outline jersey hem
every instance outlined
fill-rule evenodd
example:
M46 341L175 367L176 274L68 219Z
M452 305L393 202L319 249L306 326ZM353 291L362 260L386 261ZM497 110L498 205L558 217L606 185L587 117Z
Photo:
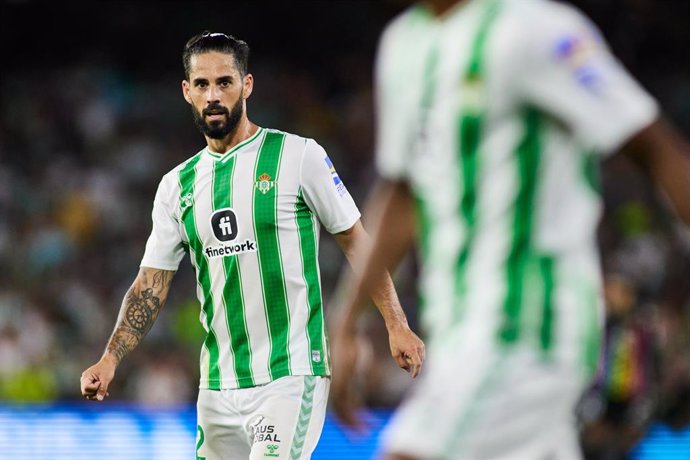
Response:
M140 262L140 267L152 268L155 269L171 271L177 271L179 267L179 263L177 264L173 264L155 261L147 260L149 259L145 259Z
M357 221L361 218L361 213L357 212L355 216L350 220L346 221L347 223L340 224L326 229L329 233L334 234L347 230L354 226Z
M291 376L305 376L330 377L330 370L324 369L313 371L310 368L294 369L291 373L285 374L280 372L276 372L276 378L271 378L270 374L265 374L259 377L247 377L236 380L227 381L229 380L204 379L200 380L199 389L210 390L226 390L246 388L261 386L272 382L282 377ZM246 385L253 382L253 385Z
M615 135L609 137L602 145L598 146L602 156L605 158L611 156L615 153L637 134L655 122L659 118L660 110L655 101L650 100L647 106L634 113L629 114L629 120L623 125L621 125Z

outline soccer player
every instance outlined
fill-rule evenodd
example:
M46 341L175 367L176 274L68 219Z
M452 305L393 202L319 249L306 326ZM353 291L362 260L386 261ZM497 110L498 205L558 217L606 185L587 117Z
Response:
M350 377L340 369L354 367L352 324L363 301L387 266L393 270L416 236L424 266L420 277L421 311L428 356L424 374L381 438L388 459L580 459L573 416L574 405L597 365L602 320L600 271L595 235L601 204L593 172L597 160L618 151L633 158L663 189L682 218L690 223L690 159L684 140L661 120L657 104L616 61L591 23L571 6L546 0L431 0L414 5L394 20L382 35L377 62L377 167L382 177L372 199L372 240L361 254L366 267L345 291L351 295L343 307L344 323L333 353L332 399L341 418L354 424Z
M185 46L183 56L185 75L181 90L208 145L162 178L153 205L153 226L136 280L125 296L117 322L101 359L81 375L81 392L88 399L104 400L119 361L137 346L153 324L165 302L173 276L184 254L188 252L196 274L198 298L201 304L200 319L207 333L200 355L201 378L198 400L197 459L309 459L320 435L325 416L330 370L328 344L325 332L317 254L320 225L332 234L349 259L356 242L366 238L355 204L323 148L313 140L256 125L247 119L246 102L253 90L253 78L247 69L249 45L226 34L205 32L192 38ZM372 297L386 321L393 358L414 376L420 371L424 350L421 340L409 329L390 278L386 277Z

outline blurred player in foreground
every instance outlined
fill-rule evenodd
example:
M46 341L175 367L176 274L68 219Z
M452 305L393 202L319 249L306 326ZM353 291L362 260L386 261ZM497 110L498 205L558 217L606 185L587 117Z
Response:
M209 460L258 458L297 459L310 458L321 432L325 415L330 373L329 351L324 326L318 260L318 241L321 224L332 234L349 259L356 243L367 237L359 221L360 213L323 148L313 140L255 125L246 116L246 102L253 90L253 76L247 72L248 44L225 34L206 32L192 38L185 47L183 57L185 74L181 89L208 146L162 177L153 205L153 225L139 273L125 298L113 333L99 362L83 372L80 391L88 399L103 400L120 361L140 343L155 321L167 297L172 279L185 252L189 253L198 281L197 293L202 308L200 319L207 333L200 356L201 377L198 401L197 457ZM392 354L399 364L416 377L423 358L423 344L408 327L390 278L386 275L372 296L387 324Z
M362 304L386 268L393 269L411 245L416 233L423 264L420 282L422 324L426 334L428 361L420 382L395 415L381 442L388 459L579 459L573 407L597 366L602 322L601 279L595 236L601 205L594 172L598 160L619 150L634 159L663 189L683 219L690 223L690 160L684 140L660 119L657 105L612 56L593 25L574 8L547 0L430 0L411 7L390 24L381 38L376 77L378 112L377 165L381 178L371 202L373 240L359 253L367 266L344 291L351 295L341 312L344 319L335 344L332 395L336 411L345 422L356 424L350 376L343 370L354 368L353 325Z

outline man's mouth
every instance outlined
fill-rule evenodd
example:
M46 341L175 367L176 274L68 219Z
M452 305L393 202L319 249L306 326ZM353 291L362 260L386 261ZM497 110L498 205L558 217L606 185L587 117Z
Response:
M206 117L211 120L215 120L224 119L226 116L227 115L223 112L220 112L216 113L208 113L207 112Z

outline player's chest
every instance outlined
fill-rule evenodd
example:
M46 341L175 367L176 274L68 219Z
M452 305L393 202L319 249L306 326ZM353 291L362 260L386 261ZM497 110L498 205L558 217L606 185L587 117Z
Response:
M202 170L195 179L193 188L188 190L180 197L179 222L181 233L191 245L197 243L205 249L212 252L216 250L223 251L236 249L242 252L255 250L256 241L267 235L275 234L294 225L297 213L303 201L300 197L299 172L297 166L288 162L264 165L249 158L232 163L215 165L212 169Z

